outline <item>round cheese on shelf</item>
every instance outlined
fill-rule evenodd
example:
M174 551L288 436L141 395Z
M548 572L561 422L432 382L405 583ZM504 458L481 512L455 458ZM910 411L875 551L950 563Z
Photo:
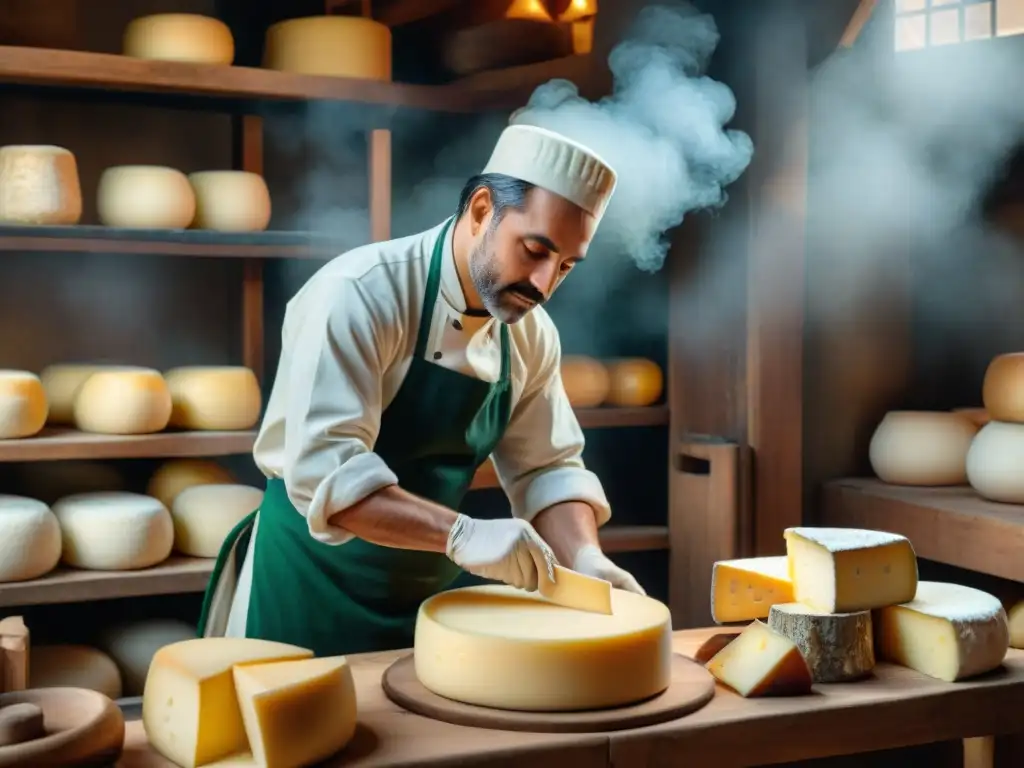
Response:
M152 658L159 649L173 643L196 638L196 628L182 621L170 619L153 619L118 624L103 632L99 644L115 663L120 673L125 696L141 696Z
M263 491L256 487L234 484L206 484L193 486L180 492L174 500L171 510L175 531L174 549L184 555L207 558L215 558L228 534L241 520L259 507L263 497Z
M1016 603L1009 612L1008 617L1010 639L1009 646L1018 649L1024 649L1024 601Z
M72 495L59 500L52 507L61 528L63 549L62 559L65 564L82 569L112 571L148 568L166 560L172 551L174 539L174 526L169 512L158 500L139 494L124 492L96 492Z
M0 495L0 582L14 582L36 579L52 571L60 561L62 547L60 528L57 519L49 507L41 501L21 496Z
M415 628L414 655L417 678L428 690L455 701L494 708L533 711L572 711L627 705L662 693L670 685L671 623L668 608L657 600L620 590L612 591L612 615L585 612L558 606L533 593L506 586L483 586L457 589L438 594L421 603Z
M863 678L871 672L875 664L871 611L832 614L821 612L800 603L783 603L770 606L768 626L791 640L800 650L816 683L846 682Z
M252 428L259 419L262 406L262 399L259 384L252 370L239 366L192 366L172 369L165 373L165 378L170 389L173 407L169 423L174 428L198 430L242 430Z
M991 421L979 431L972 442L966 458L966 469L967 479L972 488L981 496L992 501L1014 504L1024 504L1024 425Z
M230 232L249 232L266 230L271 216L271 201L269 191L263 177L258 174L244 171L204 171L190 174L188 178L196 197L196 214L192 224L193 228Z
M610 387L610 380L607 368L596 359L585 356L564 356L561 362L561 379L570 404L577 408L588 408L600 406L607 398Z
M73 225L78 223L82 214L82 195L75 156L68 150L57 146L37 145L0 146L0 221L34 225Z
M123 692L120 674L116 665L110 657L95 648L83 645L66 644L62 645L32 645L29 660L29 688L73 687L96 691L112 699L121 698Z
M986 370L983 382L983 403L991 420L1012 423L1024 423L1024 352L999 355L992 360Z
M964 408L955 408L952 412L968 419L979 428L990 422L990 418L988 413L984 408L976 407L968 407Z
M885 415L872 436L869 447L869 459L873 470L880 479L887 483L914 486L948 486L967 484L966 458L977 428L970 420L951 412L907 411L891 411Z
M189 227L194 218L196 205L195 196L187 177L179 171L170 167L137 165L109 167L102 173L97 190L97 212L102 223L110 227L156 229L183 229Z
M48 424L74 424L74 402L79 389L86 379L95 372L115 366L92 364L56 364L45 367L40 375L49 405Z
M228 26L218 19L195 14L167 13L140 17L130 22L125 30L123 41L124 55L135 58L221 65L229 65L233 63L235 52L233 36Z
M23 463L17 471L18 488L23 494L50 504L63 497L79 493L97 491L116 491L125 489L125 478L114 464L79 459Z
M272 25L267 29L263 63L266 68L300 74L357 78L387 81L392 79L391 31L386 25L368 18L347 16L318 16L285 20Z
M610 381L610 386L607 404L618 407L643 407L653 405L662 394L663 384L663 376L660 367L652 361L640 358L628 358L609 361L608 366Z
M46 423L48 407L45 391L40 378L31 372L12 370L0 370L0 439L11 439L28 437L37 434Z
M209 484L231 484L235 481L233 475L225 468L213 461L196 459L181 459L164 462L153 474L147 484L146 494L158 499L170 510L177 495L186 489L195 486Z
M134 367L119 367L95 372L85 380L79 389L74 402L74 424L82 431L98 433L127 435L159 432L167 426L172 410L171 394L167 383L159 372L153 369Z

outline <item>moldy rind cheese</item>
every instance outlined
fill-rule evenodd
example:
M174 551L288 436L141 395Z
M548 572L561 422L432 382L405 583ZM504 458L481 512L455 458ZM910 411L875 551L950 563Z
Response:
M875 664L871 614L869 610L852 613L828 614L798 603L785 603L771 606L768 627L792 640L801 652L811 671L814 682L828 683L845 682L862 678L871 672Z
M0 146L0 221L32 225L73 225L79 222L82 212L82 197L75 155L61 147L45 145Z
M713 564L711 594L711 614L714 621L719 624L767 618L772 604L793 602L793 588L789 576L788 559L784 556L719 561Z
M796 644L790 639L755 620L735 639L729 643L707 662L706 668L719 681L745 697L780 695L784 696L804 694L811 690L813 681L810 669Z

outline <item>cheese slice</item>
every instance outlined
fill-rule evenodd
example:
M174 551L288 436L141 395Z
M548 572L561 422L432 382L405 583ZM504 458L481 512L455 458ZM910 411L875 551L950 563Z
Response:
M852 681L870 674L875 665L871 613L867 611L839 614L826 614L799 603L786 603L771 606L768 626L792 640L800 650L808 664L815 682L830 683Z
M554 566L555 580L549 579L546 571L541 570L539 582L539 591L542 596L559 605L597 613L612 614L611 582L587 576L561 566Z
M950 682L986 673L998 667L1004 660L1010 641L1007 617L1002 605L998 599L983 591L955 584L923 581L919 583L914 599L902 605L886 607L878 611L876 619L876 649L881 658L910 668L929 676Z
M708 661L705 667L717 680L731 688L744 697L776 695L797 695L810 692L813 680L809 667L797 646L788 638L776 632L761 622L755 620L734 640L727 645Z
M1020 601L1010 609L1008 620L1009 620L1010 643L1011 647L1019 649L1024 649L1024 601Z
M903 603L913 599L917 587L918 575L916 555L909 540L898 534L879 531L847 528L825 528L804 527L787 529L785 533L789 570L795 600L827 613L849 613Z
M261 768L299 768L319 762L343 749L354 736L357 719L357 701L352 672L344 656L335 656L234 668L234 680L252 756Z
M767 617L773 604L793 601L793 592L788 570L788 562L785 556L718 561L714 564L712 574L711 615L716 623L744 622Z

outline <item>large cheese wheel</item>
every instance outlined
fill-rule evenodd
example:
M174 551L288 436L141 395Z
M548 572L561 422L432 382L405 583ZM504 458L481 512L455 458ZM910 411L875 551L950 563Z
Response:
M27 371L0 370L0 439L8 439L28 437L37 434L46 423L48 406L44 388L38 376Z
M421 683L436 694L456 701L495 708L534 711L569 711L624 706L659 694L670 685L671 643L671 621L667 607L654 599L621 590L612 591L612 615L585 612L559 606L537 595L506 586L482 586L445 591L423 602L418 612L414 642L415 671Z
M57 519L49 507L41 501L20 496L0 495L0 582L14 582L38 578L53 570L59 564L62 549L60 528Z
M188 178L194 192L196 201L196 213L192 224L193 228L232 232L265 231L271 218L271 198L265 181L259 174L241 171L204 171L190 174Z
M165 372L165 378L170 389L173 405L169 423L171 427L199 430L241 430L253 427L259 419L262 403L260 388L254 373L250 369L239 366L193 366L173 369Z
M170 513L158 500L139 494L124 492L93 492L66 497L53 504L53 511L61 526L63 548L62 559L66 565L91 570L132 570L150 567L167 559L173 548L174 528Z
M182 554L195 557L213 558L217 556L226 537L241 520L258 508L263 497L263 491L255 487L233 484L203 484L185 489L175 497L171 511L175 532L175 549Z
M207 484L234 484L234 477L229 471L214 461L194 459L181 459L164 462L153 474L147 484L146 493L160 501L170 510L177 495L189 487Z
M659 366L652 361L640 358L628 358L608 361L610 383L607 404L618 407L642 407L652 405L660 398L663 387L663 375Z
M588 408L600 406L607 397L610 387L610 380L607 368L596 359L584 356L564 356L561 362L561 377L565 391L571 405L578 408Z
M96 691L112 699L121 698L123 691L121 677L115 662L100 650L85 645L32 645L29 658L29 688L73 687Z
M160 431L166 427L172 411L171 394L167 383L158 371L146 368L122 367L97 371L86 379L79 389L74 402L74 418L76 426L83 431L108 434L146 434Z
M57 364L48 366L41 372L40 377L49 403L48 424L74 424L74 402L81 385L96 371L113 367L108 365L73 363L75 364Z
M992 421L980 429L972 442L966 458L966 471L969 484L981 496L992 501L1015 504L1024 504L1024 424L1017 424Z
M24 224L47 225L71 225L79 223L82 213L82 198L76 160L71 152L60 146L0 146L0 221Z
M18 488L21 493L49 504L63 497L83 492L124 490L126 480L115 464L95 461L59 460L27 463L20 466L17 474Z
M874 472L884 482L899 485L922 486L950 486L967 484L966 457L977 428L970 420L951 412L905 411L893 411L886 414L874 432L869 447L869 459Z
M183 229L189 227L194 218L196 204L194 192L186 176L178 170L169 167L136 165L108 167L101 175L97 193L97 212L102 223L110 227L156 229Z
M320 75L390 81L392 77L391 32L386 25L368 18L344 16L319 16L286 20L273 25L267 30L264 54L264 66L271 69L309 75Z
M173 643L196 638L196 628L184 622L170 619L154 619L116 624L102 633L99 642L101 649L110 656L119 670L125 696L139 696L143 694L145 680L154 654L161 648Z
M233 36L228 26L218 19L194 14L168 13L145 16L135 19L126 27L123 40L124 55L136 58L221 65L232 65L235 53Z

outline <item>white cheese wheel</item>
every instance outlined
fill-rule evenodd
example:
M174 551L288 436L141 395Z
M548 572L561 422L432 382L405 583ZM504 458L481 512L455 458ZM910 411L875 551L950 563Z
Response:
M124 492L96 492L72 495L59 500L52 506L61 528L63 549L62 560L65 564L82 569L111 571L140 569L150 567L166 560L172 550L174 538L174 526L169 512L158 500L139 494Z
M44 388L39 377L30 372L11 370L0 370L0 439L12 439L32 436L40 432L47 421L48 405Z
M286 20L272 25L267 29L263 63L266 68L300 74L345 77L388 81L392 79L391 31L386 25L368 18L347 16L318 16Z
M161 648L174 643L195 638L197 629L184 622L170 619L152 619L118 624L103 632L99 641L100 648L111 657L120 672L125 696L142 696L145 682L153 656Z
M249 232L266 230L271 217L271 199L265 180L259 174L241 171L204 171L190 174L188 178L196 197L196 214L192 224L193 228L230 232Z
M983 382L983 400L984 406L991 420L1012 423L1024 423L1024 352L999 355L992 360L987 368Z
M658 694L670 686L671 622L667 607L654 599L621 590L612 591L613 615L589 613L552 604L539 595L506 586L482 586L445 591L423 602L418 612L414 642L415 671L421 683L436 694L456 701L495 708L531 711L569 711L624 706Z
M993 421L982 427L974 438L966 459L966 471L969 484L982 497L993 501L1014 504L1024 504L1024 424L1006 423Z
M654 404L660 397L663 390L664 378L660 367L652 361L641 358L625 358L607 361L610 384L607 400L608 405L616 407L645 407Z
M241 520L259 507L263 497L263 491L255 487L233 484L205 484L193 486L182 491L175 497L171 511L175 532L175 549L183 555L196 557L215 558L228 534Z
M185 175L179 171L170 167L137 165L133 166L117 166L108 168L101 174L97 194L97 212L102 223L110 227L155 229L183 229L189 227L194 218L196 204L194 192Z
M93 461L60 460L24 463L20 466L17 475L19 492L50 505L62 497L84 492L123 490L126 486L124 477L115 464Z
M262 406L262 400L259 384L252 370L239 366L192 366L173 369L165 372L165 378L170 389L173 407L169 423L174 428L200 430L240 430L252 428L259 419Z
M600 406L607 398L610 387L610 380L607 368L599 361L593 358L584 356L566 356L562 358L560 373L564 389L571 405L577 408L588 408Z
M74 421L79 430L89 432L126 435L154 433L163 430L168 424L172 408L171 394L167 383L159 372L152 369L133 367L121 367L97 371L87 378L79 389L74 402Z
M0 494L0 582L15 582L38 578L52 571L60 561L62 545L60 528L56 517L45 503L31 498Z
M951 412L905 411L893 411L887 413L874 432L869 447L869 458L873 470L880 479L887 483L912 486L953 486L967 484L966 457L977 428L970 420Z
M69 425L74 423L74 402L79 389L86 379L95 372L116 366L96 364L69 363L49 365L39 375L49 403L48 424Z
M82 214L82 197L75 155L60 146L0 146L0 221L34 225L73 225L78 223Z
M146 494L160 500L167 508L171 510L175 497L184 490L193 486L209 484L231 484L235 482L233 475L225 468L213 461L196 459L181 459L164 462L153 474L147 484Z
M167 13L140 17L130 22L125 30L123 41L124 56L145 59L223 65L232 65L235 53L233 36L228 26L218 19L195 14Z
M116 665L110 657L97 649L82 645L32 645L29 659L29 688L73 687L96 691L112 699L121 698L123 689L120 674Z
M816 683L829 683L853 681L867 676L875 666L871 612L866 610L850 613L828 614L799 603L782 603L771 606L767 626L791 640L800 650Z

